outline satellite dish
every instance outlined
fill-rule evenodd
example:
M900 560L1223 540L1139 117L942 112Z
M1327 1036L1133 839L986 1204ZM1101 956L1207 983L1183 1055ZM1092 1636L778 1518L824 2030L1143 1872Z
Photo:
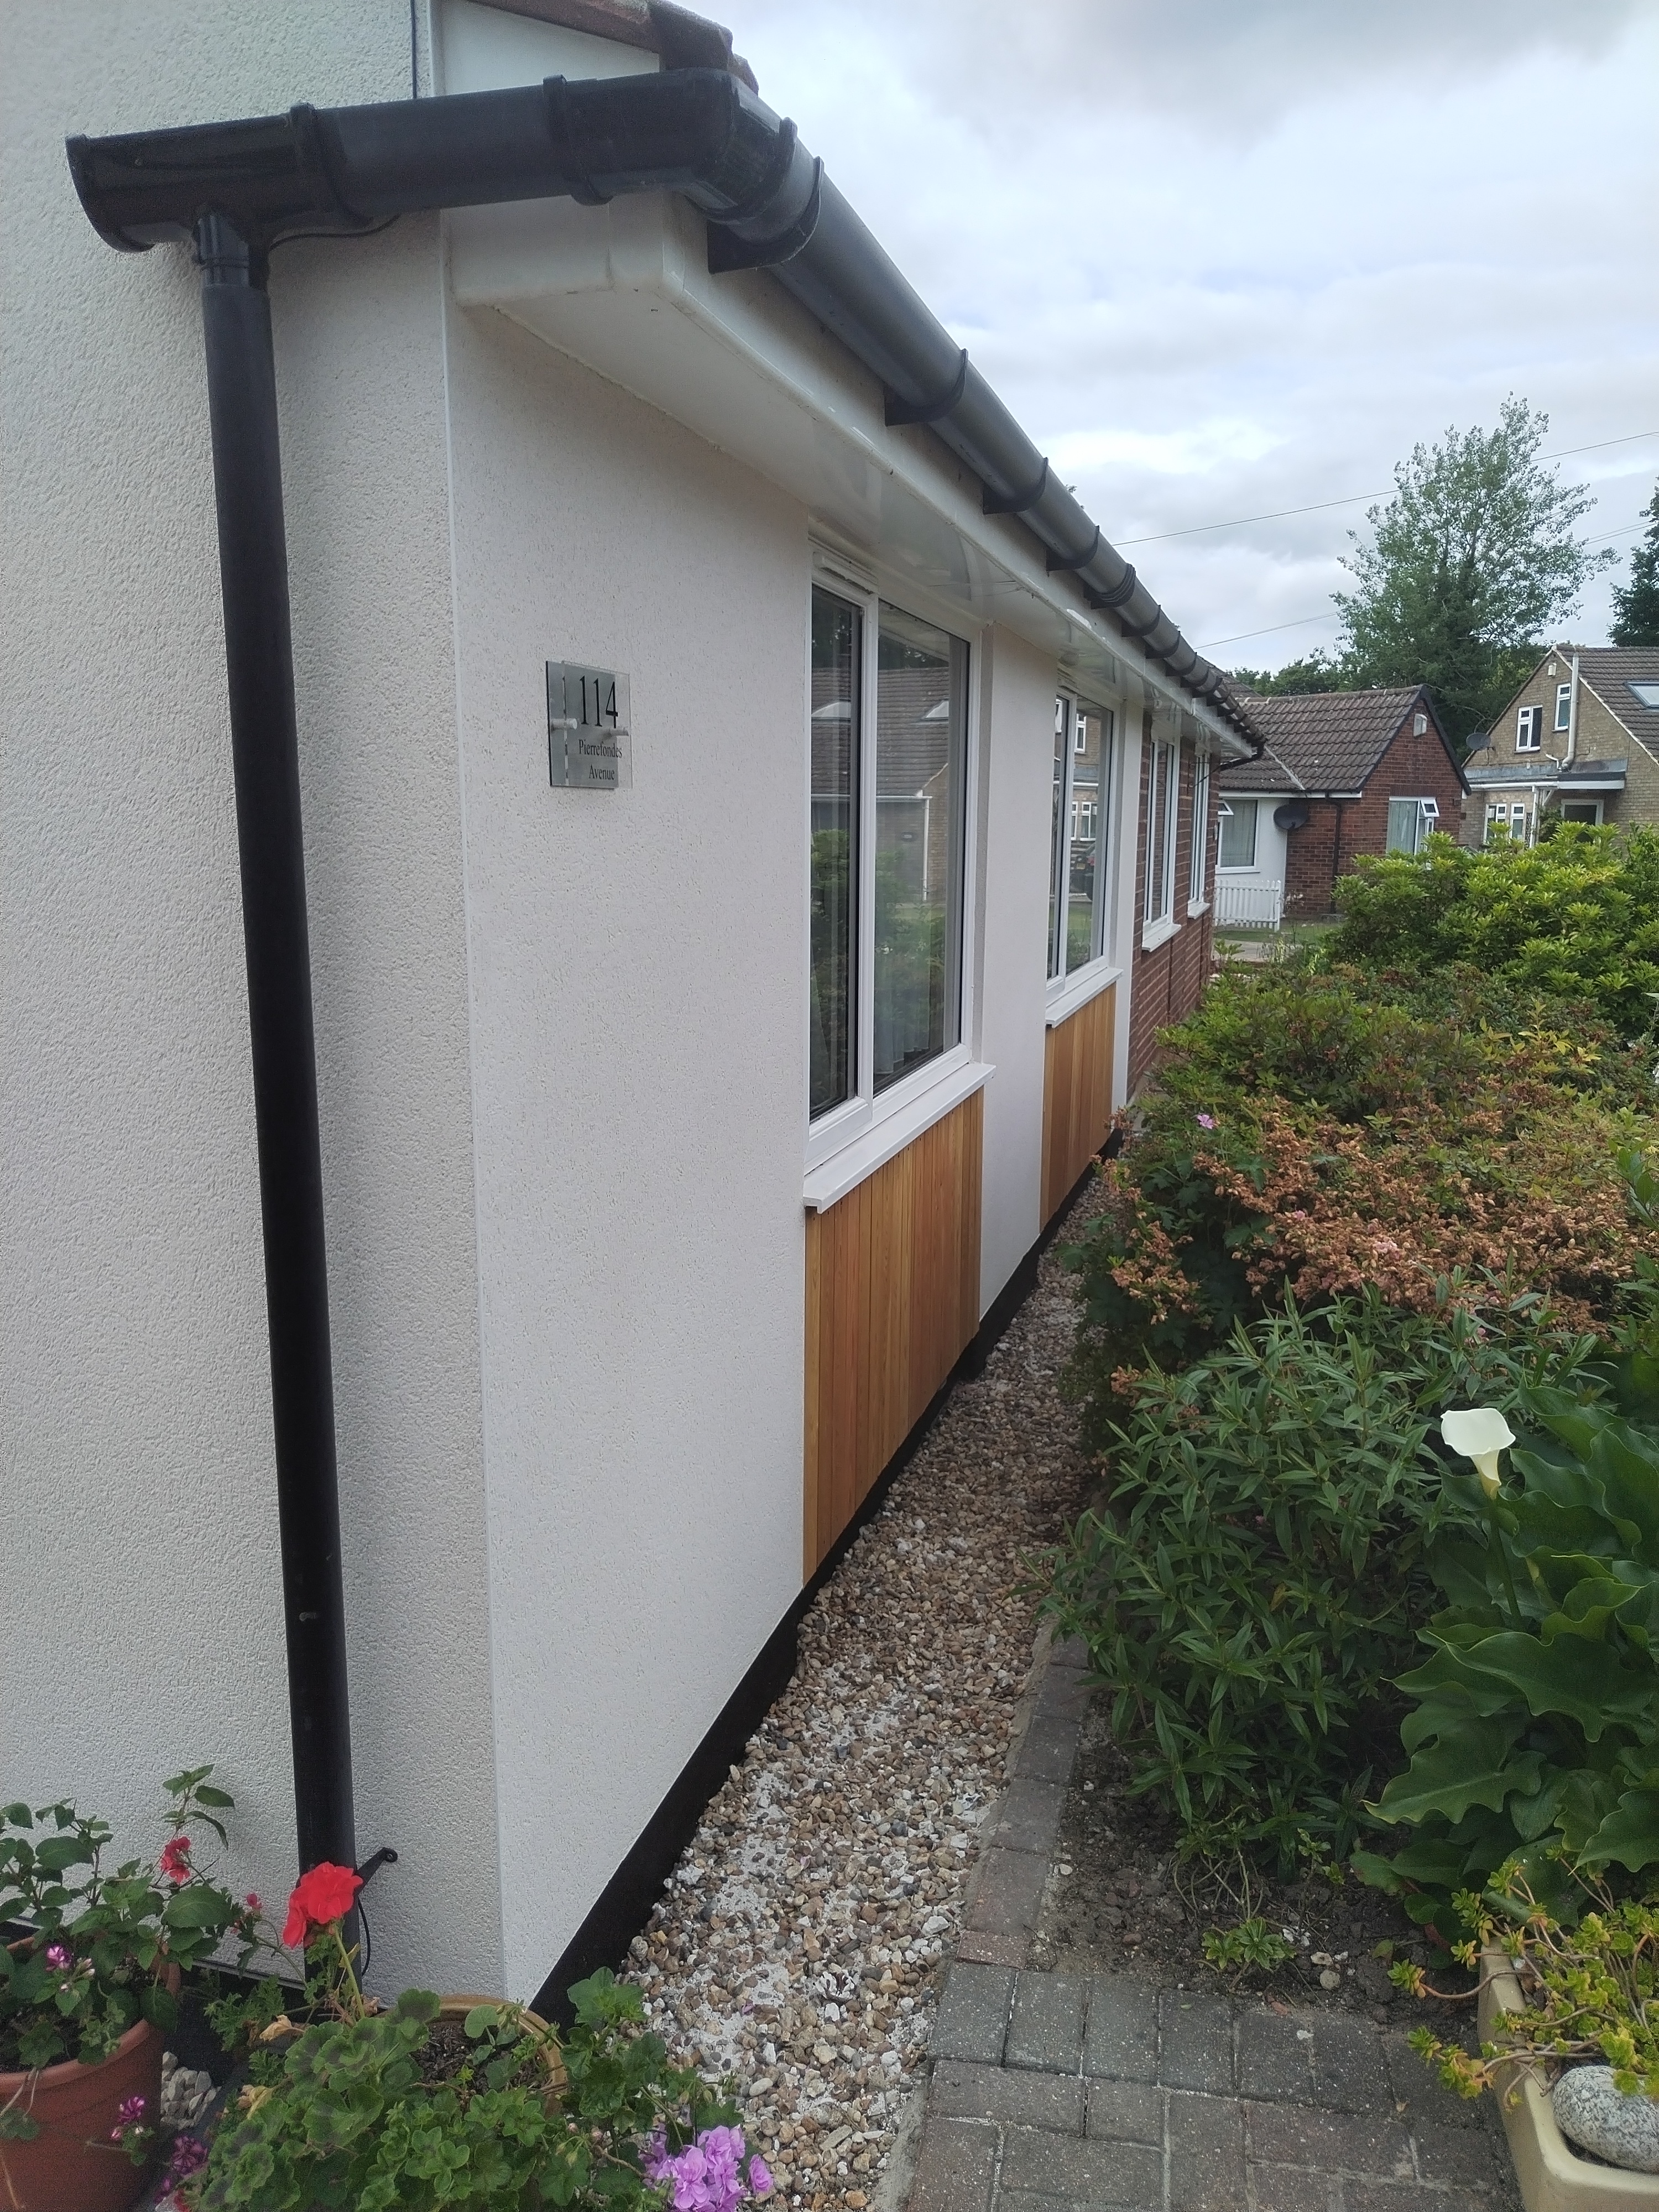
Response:
M1273 818L1274 826L1285 831L1297 830L1307 825L1310 817L1310 806L1304 799L1285 802L1275 810Z

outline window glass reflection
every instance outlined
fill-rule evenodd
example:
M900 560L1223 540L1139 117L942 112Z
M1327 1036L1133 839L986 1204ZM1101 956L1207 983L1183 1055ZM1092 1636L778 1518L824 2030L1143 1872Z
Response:
M884 604L880 608L877 683L873 977L874 1024L873 1088L878 1092L957 1042L960 1033L960 959L967 647L946 632Z
M854 1087L854 1032L857 821L854 800L860 732L860 612L856 606L826 592L813 590L811 619L810 1023L811 1036L810 1110L814 1117L849 1098Z

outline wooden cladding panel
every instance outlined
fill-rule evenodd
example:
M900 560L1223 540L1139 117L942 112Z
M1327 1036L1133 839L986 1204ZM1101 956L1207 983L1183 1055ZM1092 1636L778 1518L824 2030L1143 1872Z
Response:
M1115 1027L1115 985L1101 992L1071 1017L1047 1031L1042 1176L1042 1218L1045 1226L1107 1138L1111 1118L1112 1068Z
M804 1565L810 1578L947 1376L978 1325L983 1094L976 1092L831 1207L807 1216Z

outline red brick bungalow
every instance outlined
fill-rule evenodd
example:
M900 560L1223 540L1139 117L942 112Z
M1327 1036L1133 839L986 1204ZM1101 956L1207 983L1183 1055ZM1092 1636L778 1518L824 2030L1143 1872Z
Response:
M1222 921L1269 918L1261 910L1247 910L1239 895L1255 886L1267 904L1277 883L1287 919L1317 919L1333 912L1334 882L1362 855L1417 851L1432 830L1459 836L1468 782L1445 735L1426 685L1271 697L1243 694L1252 723L1265 742L1260 757L1224 769L1217 780L1222 813L1217 856L1217 900Z

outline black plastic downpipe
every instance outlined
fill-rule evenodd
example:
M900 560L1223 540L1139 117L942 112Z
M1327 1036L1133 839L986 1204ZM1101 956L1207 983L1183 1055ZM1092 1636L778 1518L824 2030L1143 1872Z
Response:
M264 252L216 213L197 225L220 557L257 1127L298 1848L301 1872L322 1860L352 1867L356 1860L343 1601L320 1153L288 574L271 321Z

